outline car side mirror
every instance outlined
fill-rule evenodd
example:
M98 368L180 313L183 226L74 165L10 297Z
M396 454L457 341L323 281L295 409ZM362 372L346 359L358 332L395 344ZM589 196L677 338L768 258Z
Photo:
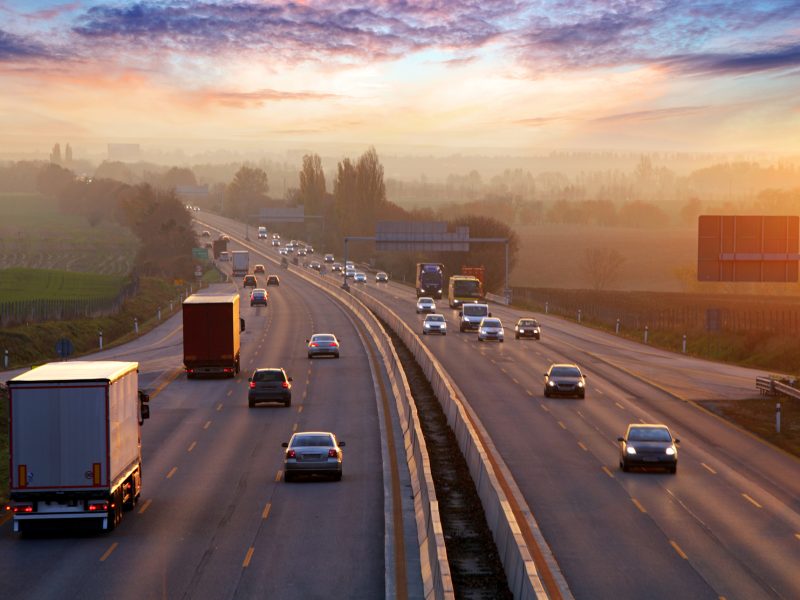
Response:
M492 317L492 313L490 311L488 314L489 317Z
M583 377L583 379L587 379L588 377L588 376L584 374Z
M461 311L459 311L458 315L460 316L458 317L463 317L463 312Z
M245 319L240 317L240 332L246 331L245 330Z
M288 448L288 442L284 442L280 445L284 448Z
M625 438L621 437L618 437L617 440L619 442L625 442Z
M343 447L347 444L343 441L339 441L338 444L339 447Z
M289 383L290 382L294 381L293 380L293 379L290 375L288 378Z
M310 343L308 342L311 340L307 339L305 341L306 343Z
M680 439L677 439L677 437L674 441L675 444L679 444L680 443Z
M546 377L548 376L548 373L547 374L546 372L542 374Z

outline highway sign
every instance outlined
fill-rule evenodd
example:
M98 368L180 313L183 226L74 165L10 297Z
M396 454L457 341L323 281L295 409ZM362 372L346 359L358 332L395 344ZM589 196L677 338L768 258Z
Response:
M192 258L195 260L209 260L208 249L206 248L192 248Z
M797 282L800 244L800 216L718 216L704 215L699 217L698 234L698 281L765 282Z
M448 231L447 223L442 222L379 221L376 225L376 234L375 238L377 251L448 251L469 252L469 228L465 226L456 227L452 232Z

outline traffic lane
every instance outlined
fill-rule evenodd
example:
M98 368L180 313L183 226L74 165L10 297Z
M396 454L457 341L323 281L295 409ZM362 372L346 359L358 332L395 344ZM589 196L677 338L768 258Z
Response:
M580 448L564 426L550 416L539 398L530 396L508 378L498 375L499 366L507 364L503 346L498 344L480 344L487 356L475 361L477 341L473 346L458 342L440 359L480 418L532 511L576 598L646 597L653 598L692 597L717 597L694 569L674 551L668 540L652 521L640 518L624 492L602 468ZM474 334L456 334L454 340L463 336L475 338Z

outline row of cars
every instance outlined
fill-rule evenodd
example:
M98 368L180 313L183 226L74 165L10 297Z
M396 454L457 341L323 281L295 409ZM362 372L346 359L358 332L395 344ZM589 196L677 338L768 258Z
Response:
M478 333L478 341L496 340L500 342L504 341L505 331L500 319L492 316L486 304L471 303L463 305L459 315L461 321L458 329L462 332L472 329L476 329ZM423 334L434 333L446 335L447 324L443 315L436 313L437 307L435 301L432 297L421 297L417 299L416 310L417 314L427 313L423 323ZM529 317L523 317L518 320L514 328L515 339L528 338L541 339L541 327L536 319Z

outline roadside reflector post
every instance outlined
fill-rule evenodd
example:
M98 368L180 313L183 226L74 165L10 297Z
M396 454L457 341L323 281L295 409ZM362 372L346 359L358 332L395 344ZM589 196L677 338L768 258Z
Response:
M161 307L158 307L157 314L157 318L159 322L161 319Z
M136 317L134 317L134 331L138 336L139 331L138 322L138 318Z
M649 327L646 325L644 329L644 343L646 344L648 343L649 331Z
M684 355L687 351L687 335L685 334L683 334L682 339L682 353L684 353Z
M615 329L615 333L618 334L619 334L620 330L620 318L617 318L616 320Z
M776 402L776 433L780 433L781 429L781 405L779 401L777 404Z
M98 331L99 345L99 349L102 350L103 348L103 331L101 330Z
M170 301L170 312L174 311L173 310L173 301Z
M546 301L545 304L545 314L548 314L549 310L549 302Z
M581 309L578 309L577 314L577 322L580 323L581 323L582 316L582 312Z
M4 368L6 368L7 370L9 363L9 353L8 349L5 349L4 352Z

